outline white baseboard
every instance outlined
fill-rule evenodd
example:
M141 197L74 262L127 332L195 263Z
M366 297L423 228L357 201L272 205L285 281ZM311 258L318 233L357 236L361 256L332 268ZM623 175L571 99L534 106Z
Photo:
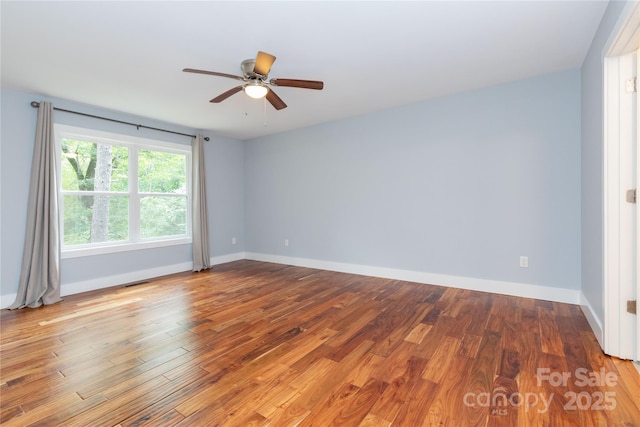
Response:
M246 252L244 258L253 260L305 267L398 280L437 285L514 296L552 301L573 304L581 304L581 294L579 290L492 280L397 269L310 259Z
M246 252L238 252L210 258L211 264L215 265L245 259L355 274L383 278L444 286L478 291L582 305L589 322L600 341L602 335L600 323L580 291L562 288L448 275L380 267L292 257ZM94 279L61 285L61 295L63 296L144 280L185 271L192 269L192 263L188 262ZM0 308L5 308L14 302L16 294L0 295Z
M8 294L0 295L0 309L8 308L15 301L17 294L18 293L11 293L13 294Z
M143 270L136 271L109 276L88 280L64 284L61 285L60 294L62 297L79 293L130 283L176 273L186 271L192 269L192 262L187 262ZM17 294L15 293L8 295L1 295L0 308L7 308L14 302Z
M582 311L586 318L591 328L594 333L601 348L604 348L604 339L602 322L596 314L588 300L585 295L581 292L581 299L580 304Z
M139 281L191 270L193 266L192 262L185 262L171 265L125 273L78 282L63 284L61 286L61 296L65 296L125 284ZM211 265L215 265L244 259L244 252L224 255L209 258ZM11 294L0 295L0 308L7 308L14 302L17 294Z
M579 304L600 345L604 344L602 322L595 313L589 302L581 291L563 288L465 277L380 267L310 259L246 252L239 252L210 258L211 266L245 259L325 270L428 284L493 293L573 304ZM190 270L192 269L192 263L188 262L155 268L62 285L60 294L64 296L139 281ZM15 301L16 293L0 295L0 308L6 308Z
M210 258L210 262L211 266L216 265L240 260L245 259L245 253L243 252L239 252L235 253L229 254L213 257Z
M191 262L187 262L143 270L83 281L61 285L61 296L71 295L75 294L119 285L129 283L150 279L170 274L191 270L193 265Z

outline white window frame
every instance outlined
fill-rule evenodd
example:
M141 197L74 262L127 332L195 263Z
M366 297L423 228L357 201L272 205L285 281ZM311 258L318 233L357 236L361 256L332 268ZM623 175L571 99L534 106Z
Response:
M105 242L82 245L64 246L64 204L62 200L62 190L61 167L58 167L58 194L60 202L61 254L62 259L73 258L111 253L188 244L192 243L191 205L192 195L192 189L191 146L96 130L59 124L54 124L56 151L56 162L61 166L61 139L73 139L94 141L109 144L129 147L130 151L129 172L129 241ZM185 235L160 238L140 238L139 233L139 203L140 197L148 193L138 193L138 162L130 160L138 156L130 155L142 149L148 149L186 155L187 223L187 230Z

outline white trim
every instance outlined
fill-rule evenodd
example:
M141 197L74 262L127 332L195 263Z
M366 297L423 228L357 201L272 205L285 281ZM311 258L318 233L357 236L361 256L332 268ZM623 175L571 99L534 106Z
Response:
M112 132L55 123L54 128L55 137L58 141L65 137L78 139L82 139L86 138L94 141L98 140L106 144L125 146L136 146L143 149L149 148L179 154L191 153L191 145L187 144L173 143L157 139L145 138L124 133L124 134Z
M187 262L126 273L67 284L61 285L61 296L71 295L75 294L134 282L141 281L190 270L192 267L192 262Z
M235 253L211 257L211 264L216 265L244 259L354 274L449 287L521 297L538 299L571 304L580 304L588 306L593 319L586 313L587 319L599 338L602 334L597 331L602 329L589 304L579 290L537 285L458 276L356 264L247 252ZM193 264L189 262L85 281L62 285L61 295L68 295L154 278L170 274L191 270ZM0 295L0 308L6 308L15 300L16 294Z
M572 304L581 304L589 323L600 342L602 335L602 326L585 297L577 290L547 286L492 280L424 272L320 260L247 252L234 253L211 257L211 266L245 259L266 262L376 277L463 289ZM61 294L63 296L120 285L137 281L151 279L192 269L192 262L187 262L166 266L62 285ZM0 295L0 308L7 308L15 299L16 293Z
M602 322L596 314L593 308L586 297L582 292L581 294L581 300L580 304L582 311L585 316L588 323L597 339L597 340L601 347L604 347L604 338Z
M83 281L61 284L60 296L64 296L101 289L138 281L150 279L166 275L186 271L192 268L192 262L188 262L142 270L141 270ZM0 308L4 309L10 306L15 300L17 293L0 295Z
M627 2L620 14L617 21L610 34L609 38L605 44L602 51L602 58L609 56L617 56L629 53L637 49L637 40L633 40L639 30L640 32L640 1L636 0Z
M235 253L229 254L213 257L210 258L210 263L212 266L225 263L241 260L245 259L245 253L243 252L239 252Z
M176 264L104 277L83 281L65 284L61 285L61 296L65 296L95 290L116 286L139 281L152 279L171 274L192 270L193 266L193 262L184 262ZM245 257L243 252L223 255L210 258L211 265L215 265L244 259ZM15 301L17 293L0 295L0 308L4 309L8 307Z
M602 324L584 295L578 290L537 285L456 276L347 263L246 252L238 252L210 258L211 266L246 259L288 265L398 280L486 292L572 304L580 304L583 312L598 341L602 344ZM189 262L86 281L63 285L61 291L63 296L159 277L192 269L192 263ZM16 293L0 295L0 308L6 308L16 299Z
M6 294L0 295L0 309L4 309L9 307L16 300L17 294L18 293L12 293L10 294Z
M191 145L181 144L129 135L71 126L55 123L54 128L58 167L58 186L57 190L61 201L60 206L61 221L59 225L61 234L64 238L64 204L61 199L66 195L79 195L87 193L91 195L102 194L127 197L129 204L129 231L128 240L102 243L91 243L79 245L65 245L63 237L61 245L61 259L72 258L127 251L184 244L188 244L192 242L191 205L192 194L191 185L191 169L192 149ZM101 192L95 191L87 192L62 190L62 166L60 162L61 144L63 139L73 139L100 142L116 146L127 147L129 155L128 162L129 185L128 191L118 192ZM140 150L149 150L180 155L185 157L186 193L151 193L141 192L138 188L138 158ZM139 235L140 231L140 198L149 196L178 197L186 199L186 229L184 234L157 238L143 238Z
M619 211L619 179L617 172L619 161L618 141L619 137L619 92L618 87L619 61L615 58L605 58L603 74L604 84L603 159L603 283L602 296L604 316L602 349L609 354L617 354L618 340L618 334L608 332L619 326L616 318L609 315L609 308L618 300L619 282L619 231L618 227Z
M97 255L130 251L142 250L146 249L173 246L191 244L193 239L190 236L188 237L169 238L164 240L142 241L131 243L126 242L121 244L117 243L107 244L105 246L95 247L84 247L76 249L66 249L61 252L61 259L66 259Z
M629 288L633 278L634 269L632 257L635 235L626 230L634 230L631 205L627 204L624 197L625 190L634 186L632 179L632 164L628 154L633 151L634 137L635 94L628 94L623 91L625 81L635 74L635 60L632 54L604 58L603 152L603 285L602 294L603 306L602 339L600 343L605 353L624 359L633 359L635 351L635 337L628 339L635 328L635 317L626 313L625 306L633 290Z
M424 272L372 266L302 258L246 252L245 259L325 270L421 283L507 295L573 304L580 304L581 299L579 290L529 284L448 275Z
M636 200L635 213L635 240L634 244L635 256L635 260L632 261L635 275L633 278L635 282L635 289L631 289L631 298L636 300L640 299L640 208ZM636 128L635 145L636 156L634 170L636 177L635 183L636 197L640 186L640 131L637 130L640 125L640 99L636 93L636 102L635 106L636 110L635 124ZM635 332L635 339L636 343L635 354L635 361L640 363L640 313L636 313ZM637 75L640 74L640 46L638 46L636 52L636 86L638 81ZM638 36L640 39L640 30L638 30ZM636 364L636 367L640 369L640 365ZM636 15L640 15L640 12ZM637 18L640 20L640 16Z

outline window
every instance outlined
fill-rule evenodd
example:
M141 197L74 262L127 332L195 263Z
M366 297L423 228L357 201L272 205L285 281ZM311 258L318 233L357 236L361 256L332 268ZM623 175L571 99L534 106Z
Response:
M56 142L59 155L60 175L59 180L63 258L191 242L190 199L191 167L191 146L175 144L60 125L56 125Z

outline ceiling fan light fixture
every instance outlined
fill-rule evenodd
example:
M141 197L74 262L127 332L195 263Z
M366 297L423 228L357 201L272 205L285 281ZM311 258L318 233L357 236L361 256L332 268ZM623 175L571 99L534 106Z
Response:
M318 81L294 79L274 79L268 80L268 75L276 58L275 56L265 52L259 51L255 59L247 59L241 63L242 76L235 75L218 72L188 68L183 68L183 72L197 73L228 78L244 82L224 92L209 101L212 103L219 103L227 99L233 95L243 90L250 97L254 99L265 99L264 104L266 108L266 100L277 110L281 110L287 107L286 103L268 86L300 88L309 89L322 90L324 86L323 81Z
M265 97L268 91L267 87L259 83L253 83L251 84L247 84L244 88L245 93L250 97L255 99L259 99Z

